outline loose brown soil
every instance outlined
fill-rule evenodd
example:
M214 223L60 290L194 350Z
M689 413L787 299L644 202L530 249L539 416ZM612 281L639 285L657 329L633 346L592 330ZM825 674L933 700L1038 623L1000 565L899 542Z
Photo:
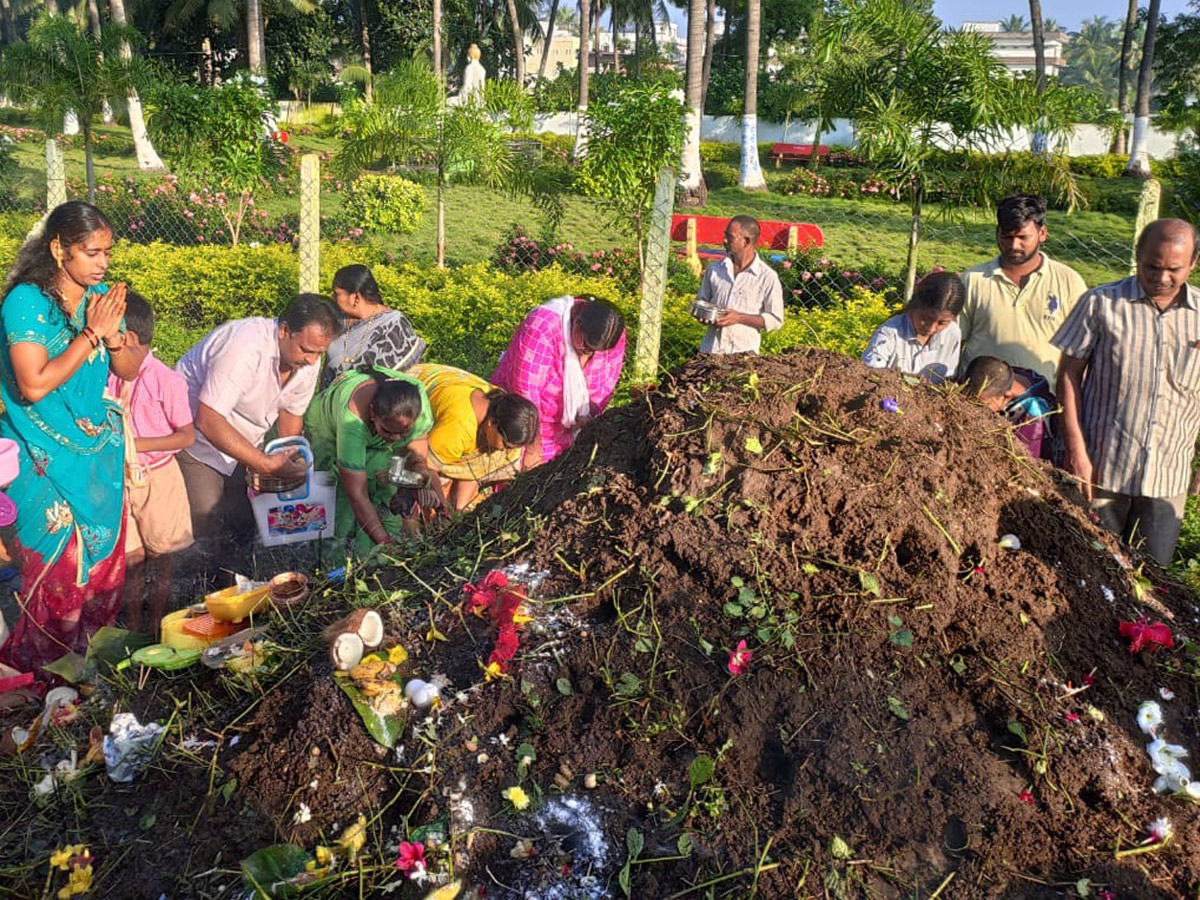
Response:
M1193 896L1200 882L1200 811L1186 801L1152 793L1153 774L1134 715L1143 700L1161 701L1168 740L1199 752L1196 665L1183 645L1200 621L1193 597L1091 523L1050 468L1025 458L998 417L962 399L825 352L801 349L782 356L697 360L638 401L589 425L569 453L495 497L422 556L375 572L389 635L409 648L411 674L449 676L448 706L428 723L415 717L399 749L386 754L370 740L313 643L243 718L245 698L230 703L209 727L222 746L197 755L208 767L173 758L171 792L154 768L131 788L94 776L96 801L112 812L79 830L47 832L42 845L85 837L103 858L139 832L138 810L162 803L152 828L153 865L136 865L132 881L109 868L99 886L108 896L206 896L236 877L236 861L266 843L326 843L361 812L371 819L368 849L381 863L403 830L444 818L454 836L482 828L456 844L459 877L493 897L616 898L631 828L646 844L629 872L631 897L761 897L930 897L1072 898L1079 880L1122 899ZM479 578L495 564L537 584L510 677L485 683L480 666L492 646L488 623L461 613L462 577ZM1131 655L1117 625L1142 614L1172 623L1178 649ZM1175 837L1159 850L1118 858L1161 815L1173 822ZM741 639L754 654L742 675L730 675L726 662ZM520 781L534 803L517 813L500 796ZM534 839L533 858L512 858L516 836ZM0 865L12 865L14 840L0 836ZM715 762L711 779L692 785L706 757ZM997 546L1009 532L1021 540L1019 551ZM227 801L208 789L236 780ZM537 755L518 771L521 744ZM221 693L211 674L194 688ZM898 401L900 414L880 408L884 397ZM328 619L345 598L326 598ZM294 825L302 802L313 818Z

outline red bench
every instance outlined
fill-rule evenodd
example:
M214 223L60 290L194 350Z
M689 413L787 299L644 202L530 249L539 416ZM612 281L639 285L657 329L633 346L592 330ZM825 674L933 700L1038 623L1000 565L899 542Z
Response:
M813 151L813 145L807 144L774 143L771 148L771 156L775 163L775 167L779 169L781 161L798 162L804 162L811 158ZM831 151L827 145L820 145L815 149L819 161L828 161Z
M672 219L671 234L672 241L687 243L685 259L698 275L703 267L701 259L719 259L725 257L723 250L700 249L702 245L719 248L723 245L725 229L730 221L727 217L675 214ZM759 221L760 233L756 246L792 255L801 248L820 247L824 244L823 232L818 225L770 221Z

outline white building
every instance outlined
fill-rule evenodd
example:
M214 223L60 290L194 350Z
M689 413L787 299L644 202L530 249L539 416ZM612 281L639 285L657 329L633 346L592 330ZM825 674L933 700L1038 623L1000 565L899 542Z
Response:
M968 21L962 23L962 30L981 33L987 36L993 44L993 54L997 60L1013 73L1033 72L1035 65L1033 37L1030 31L1006 32L998 22ZM1045 32L1044 39L1047 76L1056 76L1066 65L1065 50L1071 36L1063 31Z
M550 51L546 72L548 77L554 77L560 66L565 72L577 69L579 49L579 37L557 27L551 36ZM687 39L685 34L680 34L679 27L676 23L668 21L655 24L655 37L660 53L677 65L682 66L686 58ZM613 64L613 36L611 28L606 29L602 26L599 35L598 46L593 46L593 67L598 63L600 69L610 69ZM535 39L526 35L526 70L535 74L540 63L544 43L542 38ZM632 54L637 44L637 34L632 30L617 32L618 47L623 57ZM723 32L724 22L718 20L715 24L715 36L720 37ZM548 21L540 21L542 35L548 29ZM642 38L643 48L649 39Z

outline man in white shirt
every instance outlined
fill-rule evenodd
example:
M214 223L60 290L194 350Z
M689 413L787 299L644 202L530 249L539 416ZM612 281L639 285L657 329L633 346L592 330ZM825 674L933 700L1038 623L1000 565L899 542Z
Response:
M724 259L709 266L702 279L697 299L716 305L722 310L715 323L709 326L700 346L700 352L722 354L760 351L762 332L777 330L783 324L783 301L782 288L778 275L757 255L756 244L760 230L756 220L746 215L739 215L730 220L725 231L724 244L727 255Z
M303 416L315 391L321 355L341 330L341 319L324 297L314 294L299 294L278 319L258 317L229 321L217 327L181 358L176 367L187 383L196 432L195 445L177 456L188 493L195 537L213 547L224 542L244 542L254 524L246 495L245 473L246 469L287 478L304 472L304 462L288 454L266 455L258 445L276 423L280 438L302 434Z

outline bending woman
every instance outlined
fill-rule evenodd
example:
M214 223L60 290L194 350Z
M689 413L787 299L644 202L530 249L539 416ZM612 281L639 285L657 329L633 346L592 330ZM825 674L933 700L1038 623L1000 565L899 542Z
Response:
M364 265L351 265L339 269L334 276L332 292L334 303L344 316L345 324L344 331L329 344L321 385L325 388L346 371L376 365L401 373L420 361L426 349L426 344L419 336L405 315L384 305L379 288L370 270Z
M583 424L603 411L610 401L623 367L626 339L624 321L614 305L605 300L564 296L554 299L532 310L518 327L490 380L493 384L533 401L539 412L541 458L546 462L570 447Z
M74 200L52 210L41 234L23 245L0 308L0 398L5 406L0 418L0 436L18 442L20 475L7 492L18 508L17 529L23 583L20 619L0 652L0 661L29 672L67 653L84 651L92 633L115 620L124 586L123 434L118 404L103 396L109 372L127 381L137 377L138 363L123 345L124 284L108 287L101 282L109 265L113 236L109 222L96 207Z
M492 386L482 379L463 370L443 365L421 364L412 368L409 373L421 381L427 390L434 418L426 448L412 447L413 454L424 458L428 468L441 476L444 493L452 510L465 510L480 500L486 487L512 479L520 471L531 468L540 462L537 409L529 400Z
M357 550L364 554L373 545L392 540L386 525L387 510L396 489L386 477L392 453L404 448L420 451L413 471L423 470L428 436L433 420L429 399L423 384L414 377L380 367L346 372L315 397L305 416L305 429L310 438L316 469L338 473L338 498L335 508L335 538L353 538Z

